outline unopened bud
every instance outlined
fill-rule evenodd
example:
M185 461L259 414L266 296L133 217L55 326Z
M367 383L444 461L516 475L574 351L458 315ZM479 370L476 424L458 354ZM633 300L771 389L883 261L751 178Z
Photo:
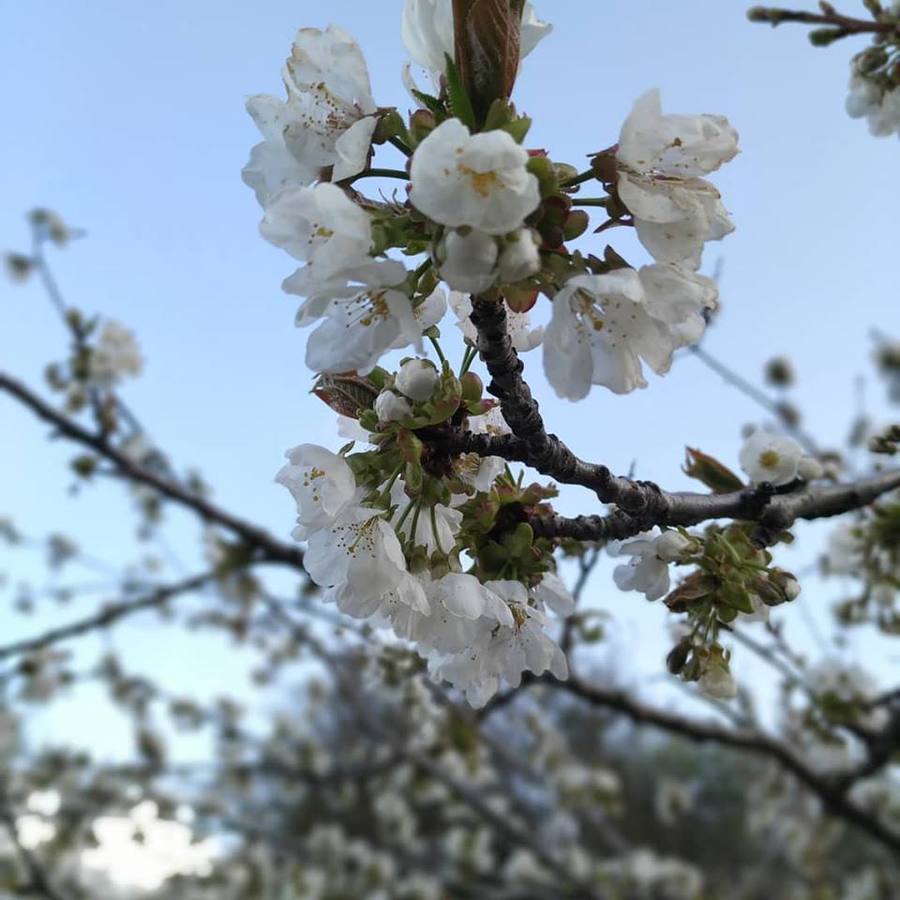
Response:
M410 117L409 131L417 143L421 143L435 128L437 123L434 115L430 110L422 109L418 109Z
M412 407L407 399L399 396L392 391L386 390L379 394L375 401L374 409L380 423L385 423L393 421L403 421L411 417L413 413Z
M463 402L468 405L480 402L482 398L484 387L482 379L475 372L469 371L461 377L462 397Z
M423 402L430 399L439 380L439 374L430 361L419 359L412 359L403 364L395 379L395 387L407 397L416 402Z
M590 218L586 211L579 209L574 209L569 212L563 227L563 231L566 241L573 240L581 236L588 228L590 224Z
M4 258L4 264L8 275L12 281L21 283L27 280L33 269L33 263L31 259L23 254L15 253L7 253Z
M765 369L765 378L772 385L778 387L787 387L794 383L795 377L793 366L788 358L781 356L772 359L767 362Z

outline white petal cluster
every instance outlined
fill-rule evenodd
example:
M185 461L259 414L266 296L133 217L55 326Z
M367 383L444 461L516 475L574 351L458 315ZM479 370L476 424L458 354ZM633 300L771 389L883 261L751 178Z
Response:
M657 535L647 532L627 541L610 545L610 552L616 556L631 556L630 563L615 567L613 575L616 585L623 591L640 591L650 601L656 600L669 593L671 586L669 564L678 561L691 546L691 540L677 531L669 530Z
M705 327L707 311L715 307L718 292L714 281L676 264L656 264L640 269L619 269L603 275L582 275L571 278L554 299L552 320L544 336L544 368L549 382L559 396L571 400L582 400L589 392L591 384L603 385L616 393L623 394L646 386L642 361L659 375L669 371L675 350L699 339Z
M853 118L866 118L872 136L882 137L894 134L900 135L900 87L886 89L871 78L859 72L854 65L849 84L849 92L846 102L847 113Z
M659 91L653 89L638 100L622 128L617 151L619 174L617 186L620 198L633 215L638 237L657 262L676 262L698 269L703 246L706 241L722 239L734 228L714 186L702 178L733 158L738 153L738 135L724 117L704 115L692 116L662 114Z
M372 247L371 226L368 214L333 183L321 183L314 186L284 190L269 204L260 227L264 237L306 264L284 281L284 291L307 298L297 313L297 324L302 327L323 319L307 342L306 363L314 371L327 373L371 369L386 350L412 344L420 349L422 331L441 318L447 308L443 292L438 290L414 311L404 283L408 273L401 262L369 256Z
M568 669L564 653L545 631L546 617L538 608L528 605L528 591L520 582L504 581L490 581L484 586L503 600L508 614L501 619L489 619L465 647L453 655L428 659L433 676L446 680L465 693L469 704L479 709L495 694L503 683L513 688L519 685L524 671L540 674L549 670L557 679L568 678Z
M529 154L507 132L496 130L472 135L467 127L457 119L448 119L428 135L413 155L410 172L411 189L410 200L416 208L435 222L453 228L467 226L490 235L503 235L520 229L526 217L537 208L541 200L537 178L526 169Z
M742 470L756 483L768 482L776 486L790 483L797 478L803 454L802 448L792 438L757 430L744 443L739 455L739 460Z
M338 181L354 176L365 168L373 134L377 123L367 67L359 46L345 31L331 24L325 31L309 28L299 30L283 72L287 100L268 95L250 97L246 107L265 139L254 147L242 174L245 182L255 191L258 201L265 207L282 189L312 184L324 168L333 167L332 179Z
M398 637L414 642L420 654L428 656L430 672L465 691L473 705L483 705L503 683L519 685L523 670L539 674L549 669L558 677L566 677L566 662L562 651L546 632L545 606L562 616L571 614L575 603L559 576L548 572L530 595L523 583L508 581L481 582L475 575L452 571L433 579L426 571L413 575L408 568L403 545L421 548L429 559L436 553L448 557L454 552L463 517L458 508L441 504L409 514L410 499L400 478L390 488L392 516L368 506L346 459L316 445L303 444L287 452L288 462L278 473L275 480L289 489L296 503L298 516L293 538L307 542L303 563L314 583L328 589L327 597L343 612L356 618L369 618L391 627ZM478 489L489 489L497 473L480 483Z
M111 388L125 377L139 375L143 368L143 358L133 333L116 320L107 320L103 326L97 343L91 350L89 362L88 380L90 384L103 388Z
M496 284L512 284L522 281L540 270L539 240L531 228L521 228L503 240L486 233L467 229L449 231L437 248L436 261L442 278L452 290L472 294L484 292Z

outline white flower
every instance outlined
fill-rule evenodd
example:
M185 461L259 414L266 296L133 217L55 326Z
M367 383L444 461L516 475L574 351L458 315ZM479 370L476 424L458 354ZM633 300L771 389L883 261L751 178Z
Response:
M669 562L677 562L690 547L692 543L690 539L677 530L670 529L663 532L656 540L656 555L662 560Z
M288 488L297 503L298 515L298 525L292 535L298 540L304 540L310 532L324 528L331 524L346 506L356 499L357 485L352 471L344 458L317 445L302 444L285 453L289 461L276 475L276 482Z
M384 390L377 397L374 404L374 409L380 422L402 421L411 417L413 413L411 405L407 399L399 396L390 390Z
M742 470L756 483L769 482L775 485L783 485L789 483L797 478L799 464L803 454L797 442L790 438L757 430L745 441L739 455L739 460Z
M900 133L900 88L895 87L887 91L871 77L859 72L855 62L851 64L850 92L847 98L846 107L848 114L854 118L867 118L870 132L875 136L887 136L896 132Z
M126 376L138 376L143 368L143 358L133 333L115 320L109 320L104 323L97 343L90 351L88 381L98 387L110 388Z
M424 614L408 608L394 610L390 616L397 636L416 642L420 650L442 654L451 654L461 652L475 641L479 633L494 627L498 624L513 625L513 618L506 603L493 591L471 574L450 573L435 581L426 580L425 588L430 610Z
M698 686L701 692L708 697L723 700L730 700L737 696L737 685L728 668L722 665L714 665L709 666L699 679Z
M704 241L720 239L732 231L733 226L715 188L698 176L710 173L736 155L738 136L725 118L710 116L667 116L662 114L659 92L653 89L638 100L622 128L617 155L619 165L618 194L634 217L638 238L659 262L685 262L697 268Z
M468 430L474 434L488 434L496 437L510 434L511 430L505 420L500 405L493 405L486 413L479 416L470 416L467 421Z
M400 262L373 259L320 285L315 284L315 265L311 263L286 280L283 286L286 291L305 294L308 298L298 311L296 325L303 327L320 318L326 318L309 338L306 350L306 365L316 372L369 371L386 350L411 344L421 353L422 329L407 293L400 287L407 273Z
M332 178L337 181L354 176L365 168L377 118L366 65L359 47L347 33L333 25L323 31L311 28L299 30L283 72L287 95L286 102L265 94L251 98L246 105L265 140L252 149L250 160L242 173L244 181L255 191L259 202L264 206L283 188L310 184L318 178L322 169L334 166Z
M438 76L444 73L446 63L445 56L455 59L455 49L452 0L406 0L401 21L401 36L411 58L414 62ZM523 60L552 29L551 25L538 19L532 2L526 2L523 13L520 54Z
M307 344L305 360L308 367L315 372L334 373L355 370L365 373L374 367L384 352L399 343L421 346L421 333L416 324L409 297L399 290L373 288L361 291L350 298L335 299L325 312L326 320L311 334Z
M309 534L303 565L314 582L320 586L333 588L332 597L342 611L359 618L374 615L390 593L400 593L403 598L428 608L423 595L416 591L417 584L406 570L406 562L400 542L394 530L377 511L351 503L329 526Z
M498 691L501 681L514 688L521 683L522 671L529 671L538 675L548 670L561 681L569 676L564 652L544 631L545 617L539 610L527 605L527 590L520 582L502 581L489 581L485 586L501 597L508 605L513 618L513 625L492 625L481 630L472 644L453 656L432 661L434 676L445 679L465 692L468 703L477 708L482 706Z
M858 522L844 522L837 525L828 538L828 543L825 561L826 570L831 574L846 575L855 575L860 574L863 568L865 547L863 539L863 530Z
M460 454L453 464L454 474L466 483L470 485L478 492L489 492L495 480L505 471L507 463L505 459L494 456L482 457L474 453Z
M532 592L536 600L540 603L545 604L560 617L568 617L574 612L575 606L574 597L560 577L555 572L546 572Z
M494 285L497 275L496 267L499 256L499 249L496 239L492 236L480 231L470 230L464 233L452 229L445 236L439 248L438 255L439 272L443 280L452 290L472 294L482 293Z
M714 303L715 291L711 281L674 266L649 266L637 272L632 269L619 269L604 275L584 275L571 278L553 300L552 320L544 336L544 367L549 382L559 396L572 400L584 399L592 383L603 385L616 393L625 393L646 385L641 364L642 359L659 375L668 372L676 349L698 338L704 327L703 311Z
M297 259L312 264L319 279L326 279L368 260L372 242L370 217L361 207L351 201L344 191L329 182L281 192L267 208L260 226L261 233L267 240L285 250Z
M524 220L541 203L537 178L526 169L528 154L508 133L498 130L471 135L467 127L457 119L449 119L433 130L417 148L412 159L410 174L411 187L410 200L417 209L434 221L449 227L469 226L489 234L501 235L520 229Z
M418 329L422 333L440 322L446 313L448 304L446 294L442 288L438 287L426 298L415 306L413 310ZM405 346L409 342L403 343L397 342L392 349L399 349Z
M430 361L421 359L414 359L404 362L395 378L395 387L407 397L416 402L423 402L429 400L433 394L440 378L438 371Z
M371 434L360 425L357 419L339 414L337 431L339 437L356 442L367 443L371 443Z
M634 590L643 593L649 601L657 600L668 593L670 589L669 563L679 557L678 542L671 535L677 535L684 543L681 549L685 549L689 542L677 532L668 531L657 537L647 532L623 543L611 544L609 550L615 556L632 556L630 564L615 567L613 575L614 581L619 588L625 591Z
M527 352L539 346L543 340L544 334L544 326L532 327L529 312L519 313L507 308L507 330L514 348L519 353ZM470 298L464 294L455 291L450 294L449 303L458 318L457 326L462 332L467 341L474 346L477 341L477 331L470 318L472 311L472 303Z

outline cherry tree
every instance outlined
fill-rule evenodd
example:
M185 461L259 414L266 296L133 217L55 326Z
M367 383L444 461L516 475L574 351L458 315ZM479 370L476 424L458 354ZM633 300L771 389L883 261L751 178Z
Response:
M0 370L0 390L76 448L72 472L85 485L112 478L128 486L146 540L157 537L165 510L179 508L202 524L207 569L168 582L147 565L121 577L115 602L0 649L5 689L0 818L7 834L0 885L17 895L53 898L148 895L191 898L752 897L772 885L770 866L781 866L784 896L877 898L899 892L900 803L894 767L900 747L900 694L858 667L806 659L777 617L803 590L805 578L785 569L784 552L802 521L832 520L822 575L851 577L853 592L837 610L838 627L874 626L886 641L900 630L900 469L890 464L900 442L898 425L869 429L864 467L820 449L792 406L753 386L698 346L719 309L719 283L701 272L707 243L723 241L736 227L714 178L739 152L739 133L724 115L672 113L656 88L639 97L609 146L587 147L586 169L529 143L530 119L513 102L520 67L537 66L550 23L526 0L406 0L402 14L404 96L375 100L361 46L339 25L298 31L282 71L284 94L252 96L246 106L261 135L241 174L261 207L260 235L287 254L283 291L295 297L314 394L335 412L343 446L300 430L275 477L295 506L280 537L218 504L199 474L183 474L122 396L144 365L138 340L126 325L70 307L52 276L48 253L79 235L53 211L31 212L32 248L5 258L13 279L40 278L71 335L68 356L46 369L53 400ZM562 404L642 390L691 351L763 406L776 425L752 430L735 452L742 473L693 448L684 466L698 489L684 492L612 471L601 456L583 460L554 432L528 385L539 367ZM259 655L259 684L304 684L261 728L233 701L203 704L133 673L113 651L81 671L65 646L147 609L231 637ZM640 593L669 616L673 638L660 674L677 679L707 716L656 706L604 676L591 654L603 621L587 597L612 590ZM852 60L848 111L882 137L900 131L900 8L866 0L868 18L850 18L824 2L816 13L754 7L752 21L809 23L816 46L863 34L873 42ZM26 704L47 700L83 681L99 682L133 720L139 757L132 766L109 766L65 749L33 754L17 734ZM769 728L730 664L738 653L755 655L780 678L778 728ZM217 753L201 774L170 762L158 728L162 709L181 729L211 733ZM654 831L671 826L722 841L717 822L739 814L724 871L700 849L664 853ZM895 401L900 383L899 345L879 335L875 361ZM55 534L42 541L55 567L86 556L74 540ZM109 858L133 853L146 879L117 885ZM628 826L634 767L640 765L646 821ZM635 230L642 256L628 261L612 244L622 228ZM561 489L580 492L583 515L565 517L553 505ZM779 391L793 379L788 360L773 359L766 376ZM5 519L0 535L12 549L31 540ZM617 558L610 584L593 577L600 559ZM179 619L175 606L200 597L203 603ZM731 785L741 799L722 803L719 785Z

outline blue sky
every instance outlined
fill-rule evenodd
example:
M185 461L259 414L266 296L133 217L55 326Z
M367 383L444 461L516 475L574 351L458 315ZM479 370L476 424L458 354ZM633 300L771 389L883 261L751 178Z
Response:
M399 35L400 0L236 3L33 0L5 8L0 60L7 126L0 150L0 247L16 248L26 241L22 213L37 204L52 207L90 236L53 259L70 303L118 318L137 331L147 360L147 371L125 394L158 441L180 464L201 466L221 503L287 537L292 516L289 498L271 482L284 449L306 440L337 446L332 414L308 394L312 375L303 367L304 333L293 329L294 302L278 289L292 262L257 236L258 207L240 180L240 169L257 135L242 106L247 95L280 90L279 71L297 27L339 23L359 38L369 62L377 102L409 107L399 76L404 54ZM807 426L826 444L840 444L858 402L857 376L866 375L868 408L883 411L882 390L869 376L870 329L896 330L896 281L891 253L896 248L897 140L875 140L843 111L849 56L863 45L848 40L828 50L812 49L799 28L770 29L747 23L741 1L705 0L676 4L637 0L537 4L556 29L527 62L516 92L517 105L536 120L528 142L578 166L589 152L611 145L634 100L648 88L660 86L667 111L725 113L741 133L742 154L714 178L738 226L735 235L706 251L707 270L722 260L722 313L707 337L705 347L754 381L769 356L790 353L799 373L797 396L807 414ZM620 398L598 390L579 406L556 401L541 377L539 355L530 356L528 370L550 426L583 455L677 488L688 486L679 469L686 443L735 463L741 426L761 416L748 401L688 357L645 391ZM128 505L110 485L73 497L67 493L66 448L46 442L44 428L0 398L0 515L11 512L30 533L69 529L94 553L116 562L134 549L122 524ZM37 385L46 361L62 356L64 334L36 286L15 287L0 283L0 365ZM229 655L211 645L196 653L191 637L175 639L147 624L120 632L135 665L158 665L163 639L169 678L215 690ZM595 598L634 624L622 627L618 653L650 671L659 665L662 639L647 639L645 624L663 619L637 595L620 595L601 578ZM190 529L176 521L169 541L186 561L196 560ZM602 235L635 264L646 260L631 234ZM822 617L834 586L806 594L807 609ZM565 512L590 512L589 499L572 491L560 503ZM0 566L27 577L37 566L19 557ZM818 549L810 529L797 552L808 563Z

